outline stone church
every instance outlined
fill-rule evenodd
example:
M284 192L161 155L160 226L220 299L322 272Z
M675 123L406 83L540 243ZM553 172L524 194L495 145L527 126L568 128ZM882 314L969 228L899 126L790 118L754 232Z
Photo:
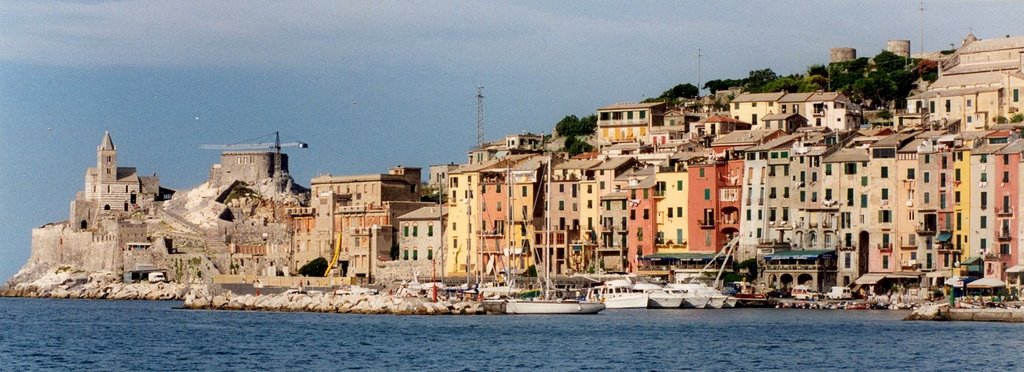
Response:
M69 224L73 229L84 230L95 228L99 221L106 218L117 219L130 216L135 213L148 211L155 203L170 199L174 191L160 187L158 176L139 176L135 167L119 167L116 148L109 132L105 132L104 136L97 150L97 166L88 168L85 175L85 189L77 194L71 205Z

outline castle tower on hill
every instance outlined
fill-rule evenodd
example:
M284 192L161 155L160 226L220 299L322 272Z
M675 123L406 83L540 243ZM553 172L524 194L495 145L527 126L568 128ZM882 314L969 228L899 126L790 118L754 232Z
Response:
M94 228L101 218L115 218L128 215L137 211L148 209L154 201L162 201L170 198L173 191L160 188L158 176L140 177L134 167L119 167L116 147L109 132L105 132L96 154L97 166L86 169L84 190L78 193L72 203L69 222L75 229L84 230Z

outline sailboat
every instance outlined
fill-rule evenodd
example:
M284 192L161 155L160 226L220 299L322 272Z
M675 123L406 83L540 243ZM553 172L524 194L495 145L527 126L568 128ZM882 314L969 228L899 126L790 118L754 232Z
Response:
M502 312L506 314L596 314L605 309L604 303L573 299L551 299L550 268L550 233L551 229L550 222L550 192L549 188L551 175L551 162L552 158L549 153L547 159L545 181L545 215L544 254L544 273L545 281L541 298L535 299L511 299L503 300Z

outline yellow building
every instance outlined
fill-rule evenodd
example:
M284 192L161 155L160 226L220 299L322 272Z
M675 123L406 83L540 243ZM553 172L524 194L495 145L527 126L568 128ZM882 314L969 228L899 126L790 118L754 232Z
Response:
M971 186L970 147L966 145L953 149L953 164L954 168L953 183L954 188L953 207L953 249L959 251L959 258L954 255L956 262L964 262L970 255L969 239L971 222ZM961 265L959 275L966 275L966 268Z
M657 253L680 253L685 251L687 239L688 208L687 204L688 196L687 174L684 167L665 169L655 174L656 185L655 197L657 201L657 228L663 243L655 246Z
M606 145L628 142L635 142L643 144L652 144L651 135L653 129L664 126L664 118L666 107L665 102L655 102L651 103L636 103L616 104L597 109L599 144Z
M730 113L734 119L750 123L752 130L765 129L764 125L763 118L768 115L782 112L778 102L786 94L782 92L774 93L743 93L733 99L732 102Z

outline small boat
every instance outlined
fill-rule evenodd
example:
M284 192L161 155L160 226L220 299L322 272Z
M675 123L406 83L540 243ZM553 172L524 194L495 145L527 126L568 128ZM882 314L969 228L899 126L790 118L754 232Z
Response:
M665 286L666 290L679 293L683 296L682 308L687 308L702 309L706 308L709 303L711 298L707 295L699 291L697 286L689 284L672 283Z
M605 305L601 303L572 300L539 300L510 299L504 301L504 314L596 314L605 309Z
M649 300L648 294L641 291L635 291L629 281L624 279L617 279L608 281L599 286L590 288L587 295L586 299L593 302L599 302L604 304L609 309L643 308L647 308Z
M664 288L658 285L650 283L638 283L633 286L633 290L642 292L648 294L648 308L681 308L684 297L683 294L675 291L668 291Z

